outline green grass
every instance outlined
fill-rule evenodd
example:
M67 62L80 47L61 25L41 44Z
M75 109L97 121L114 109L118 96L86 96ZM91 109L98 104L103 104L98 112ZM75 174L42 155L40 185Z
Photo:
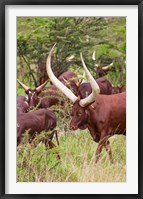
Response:
M126 182L126 138L123 136L113 136L110 140L112 152L113 154L114 164L110 163L108 155L104 149L100 156L99 162L95 165L95 151L98 144L93 141L87 129L83 131L78 130L76 131L59 132L59 139L60 145L55 148L51 150L41 142L38 143L39 138L38 135L34 141L30 144L26 142L18 147L17 154L17 181L20 182ZM56 151L60 154L61 159L59 161L56 157ZM55 145L56 143L55 139L54 141Z

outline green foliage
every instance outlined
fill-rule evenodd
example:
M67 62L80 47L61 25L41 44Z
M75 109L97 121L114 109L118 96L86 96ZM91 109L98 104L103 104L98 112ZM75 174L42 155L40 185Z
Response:
M31 64L36 65L39 59L42 55L46 56L54 43L57 43L56 48L53 59L54 59L54 70L59 74L65 71L70 67L76 69L81 66L80 56L78 55L82 52L88 67L95 73L95 68L92 66L95 64L91 57L94 50L96 51L96 63L106 64L113 60L114 66L117 71L119 66L121 69L122 65L126 59L126 17L17 17L17 55L20 61L19 68L24 67L25 69L25 74L28 74L29 80L29 84L34 79L30 77L32 72L35 76L37 75L35 70L31 70ZM74 59L69 62L67 58L72 55L74 55ZM125 82L125 75L120 71L123 76L123 82ZM121 80L117 78L117 75L115 75L119 85ZM116 60L119 60L119 65L116 65ZM124 63L123 68L125 70L125 65ZM18 72L18 79L20 74Z

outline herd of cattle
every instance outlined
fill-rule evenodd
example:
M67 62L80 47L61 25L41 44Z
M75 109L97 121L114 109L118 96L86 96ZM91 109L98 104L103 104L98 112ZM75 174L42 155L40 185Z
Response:
M105 78L101 75L105 75L109 69L108 66L102 68L98 67L98 69L100 72L100 77L95 80L87 68L85 64L81 53L80 55L82 64L86 75L89 81L78 80L77 74L71 71L65 72L58 77L55 76L51 68L51 60L52 54L54 50L55 44L50 52L46 62L46 68L47 74L49 78L52 83L50 86L46 86L47 82L47 79L44 79L44 83L34 89L30 88L21 82L22 81L17 80L21 87L25 90L26 96L17 96L17 145L19 145L22 141L23 134L27 129L32 141L35 134L42 131L46 131L51 130L53 133L57 124L56 116L53 110L50 110L50 106L57 105L60 103L64 106L64 100L62 101L63 94L72 101L73 105L72 107L71 114L70 129L74 130L78 129L88 129L94 141L98 143L98 146L96 152L95 160L96 164L98 160L103 147L104 146L112 163L113 160L110 146L109 139L112 135L119 134L126 135L126 86L122 85L119 87L115 87ZM56 147L52 141L53 134L48 140L50 148ZM36 107L36 110L32 111L33 107Z

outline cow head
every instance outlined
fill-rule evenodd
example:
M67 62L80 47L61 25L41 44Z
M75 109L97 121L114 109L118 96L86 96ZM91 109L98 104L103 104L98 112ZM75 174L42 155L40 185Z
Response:
M82 129L82 130L87 128L87 112L86 107L81 107L79 103L80 101L80 97L78 97L78 98L75 103L74 103L72 108L71 115L72 118L70 122L70 129L75 130L79 129L78 128Z
M47 81L45 82L41 85L34 89L32 89L28 87L20 81L17 79L18 82L22 87L25 91L25 92L27 95L29 107L30 109L36 106L39 102L39 94L40 94L47 83Z
M97 64L95 64L96 72L96 73L98 77L102 77L106 75L107 75L108 71L110 71L110 69L113 65L113 63L110 64L106 66L104 66L102 67Z
M102 66L102 67L97 63L93 66L95 66L96 74L97 75L96 78L102 77L106 75L107 75L108 71L110 71L110 69L113 65L113 61L112 63L106 66ZM95 51L94 51L92 57L92 59L95 63L96 60Z

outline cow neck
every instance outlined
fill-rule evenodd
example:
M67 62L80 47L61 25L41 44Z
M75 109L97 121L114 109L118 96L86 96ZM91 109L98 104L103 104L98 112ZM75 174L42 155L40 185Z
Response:
M88 105L86 112L87 116L87 127L89 131L91 136L92 136L93 140L98 143L100 139L100 135L99 135L95 125L94 124L92 120L91 122L91 118L88 116L92 114L88 113L90 111L92 110L90 109L95 109L95 105L94 107L92 102L92 104Z
M87 124L91 125L92 124L91 120L89 116L90 115L89 111L92 109L96 109L95 108L93 105L93 103L92 103L88 105L85 112L86 112L87 122Z

